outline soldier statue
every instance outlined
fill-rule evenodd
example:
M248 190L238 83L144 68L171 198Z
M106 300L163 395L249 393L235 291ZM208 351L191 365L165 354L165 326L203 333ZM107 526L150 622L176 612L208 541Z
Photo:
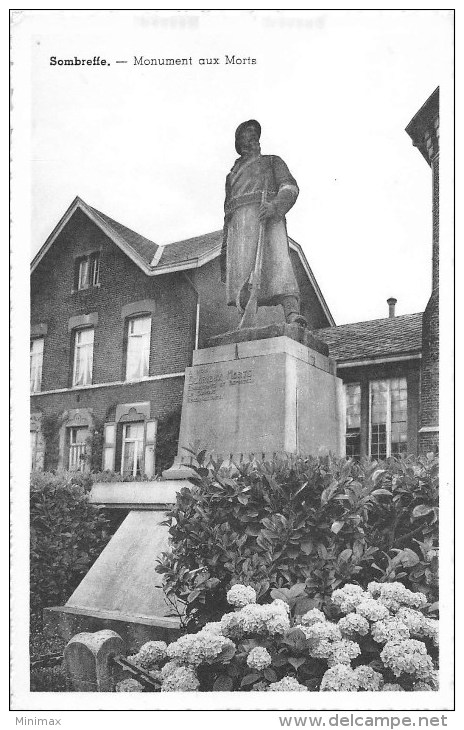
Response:
M255 303L255 312L245 325L243 315L241 326L248 326L253 321L258 306L269 306L282 305L286 322L307 326L306 320L301 316L299 290L290 258L285 216L294 204L299 193L297 184L284 161L276 155L261 155L260 144L261 126L255 119L241 123L235 132L235 148L239 156L226 179L225 213L223 243L221 254L221 280L226 283L228 305L237 307L240 313L244 314L254 291Z

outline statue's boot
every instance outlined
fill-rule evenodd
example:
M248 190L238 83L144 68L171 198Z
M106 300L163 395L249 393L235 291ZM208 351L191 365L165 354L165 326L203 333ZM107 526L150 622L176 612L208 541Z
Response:
M300 314L300 305L298 297L288 295L290 296L283 296L281 302L284 312L285 319L286 323L291 324L297 324L304 327L308 326L306 319Z

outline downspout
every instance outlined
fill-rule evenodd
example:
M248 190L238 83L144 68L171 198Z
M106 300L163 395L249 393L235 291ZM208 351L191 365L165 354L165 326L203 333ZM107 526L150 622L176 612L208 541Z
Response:
M195 332L195 349L198 349L199 341L199 335L200 313L200 298L199 291L193 283L189 276L183 271L183 275L194 291L196 296L196 309Z

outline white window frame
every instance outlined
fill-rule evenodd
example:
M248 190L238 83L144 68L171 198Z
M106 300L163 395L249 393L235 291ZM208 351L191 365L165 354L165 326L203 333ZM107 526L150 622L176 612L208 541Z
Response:
M74 343L73 366L73 372L72 383L73 387L81 387L92 384L93 376L93 355L94 345L95 327L86 327L77 329L74 332ZM79 357L79 352L82 347L91 347L91 352L90 379L87 381L79 383L77 378L78 374L77 365ZM92 331L92 343L79 344L79 338L82 333Z
M80 259L79 264L77 286L77 290L84 290L93 287L99 286L100 282L99 280L100 270L100 252L95 252Z
M68 466L69 471L79 471L83 472L85 468L86 447L87 447L86 441L82 442L73 441L74 432L81 430L89 432L88 428L84 426L75 426L69 428L69 443Z
M36 393L41 392L42 381L43 365L44 343L44 337L31 338L30 349L30 393ZM33 350L36 343L41 343L41 348L38 353L34 353ZM34 372L37 370L39 374L34 376L34 380L32 380L33 366L34 361ZM35 363L40 360L39 366Z
M375 382L380 382L382 381L387 383L387 399L386 424L386 458L391 457L391 382L392 378L377 378L374 380L369 380L369 397L368 420L368 451L369 457L372 457L372 415L371 411L372 397L372 384ZM406 383L406 389L407 387L407 378L404 376L398 376L405 379ZM406 419L406 429L408 424Z
M127 323L127 341L126 352L125 375L125 380L130 382L133 381L145 379L149 377L150 367L151 330L152 326L152 316L149 314L145 314L128 318ZM147 362L147 372L143 374L134 377L129 374L129 366L131 351L131 343L137 338L141 338L146 336L146 348L148 352L146 360ZM148 332L141 334L143 335L131 333L131 328L134 323L145 319L148 323ZM142 360L142 349L140 352L140 357ZM139 371L140 369L140 360L139 362Z
M144 472L144 460L145 436L145 423L142 421L134 421L123 423L121 450L121 462L120 471L121 475L124 475L125 451L126 444L134 443L134 456L133 460L132 473L130 476L137 477L137 464L139 453L139 447L140 449L140 460L141 466L140 475L142 476ZM142 426L142 439L132 438L127 438L127 429L132 426Z

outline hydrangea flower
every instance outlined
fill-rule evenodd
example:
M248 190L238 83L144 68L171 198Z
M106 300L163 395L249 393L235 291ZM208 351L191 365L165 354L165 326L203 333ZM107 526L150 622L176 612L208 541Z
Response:
M355 610L356 606L362 601L370 597L360 586L353 584L346 584L343 588L333 591L332 596L332 600L340 609L342 613L348 613Z
M435 646L438 646L439 640L439 621L435 619L427 618L424 617L422 627L421 633L425 636L429 637L432 639Z
M324 613L320 610L316 608L313 608L300 617L299 623L303 625L310 626L316 623L326 622L326 617Z
M167 644L163 641L148 641L139 649L138 653L127 658L139 666L145 669L150 669L161 661L166 658Z
M259 647L259 646L251 649L247 657L247 665L251 668L259 671L271 665L272 661L271 655L269 653L264 647Z
M231 605L241 608L249 604L255 604L257 596L255 590L251 586L247 586L240 584L235 584L227 593L227 602Z
M373 623L371 629L372 636L377 643L385 643L391 640L400 640L407 639L411 636L408 627L396 616L392 616Z
M431 685L426 682L422 681L419 681L415 683L413 687L413 691L434 691L434 689Z
M371 621L377 621L388 618L390 614L388 610L378 599L368 598L359 602L355 609L358 614Z
M416 610L404 606L399 608L396 616L403 624L407 626L411 634L421 635L424 622L424 618L423 614Z
M161 692L182 692L197 691L199 687L199 680L194 670L190 667L180 666L173 670L163 681L161 687Z
M310 626L306 626L302 625L298 627L305 635L309 639L314 639L321 640L325 639L331 641L340 641L342 638L342 634L338 625L328 621L313 624Z
M116 684L115 691L118 692L143 692L143 685L133 678L128 678L122 680Z
M378 582L373 581L369 583L367 587L367 591L373 596L371 597L377 598L380 596L381 590L383 584Z
M249 604L234 613L225 614L221 620L222 631L224 635L236 638L240 638L244 634L251 633L255 633L259 635L277 635L285 633L290 627L290 622L287 610L287 604L278 599L269 604L263 605L253 604Z
M160 675L162 679L166 679L174 670L178 669L182 665L179 661L175 660L170 660L161 668Z
M212 633L218 635L222 634L222 625L220 621L218 622L210 622L204 625L204 626L201 630L202 633Z
M197 666L205 662L209 663L213 662L222 653L225 648L231 648L235 651L235 645L230 639L223 636L209 632L199 632L196 634L187 634L182 636L174 642L169 645L167 649L167 657L189 665Z
M360 645L347 639L341 639L343 640L336 641L331 644L330 653L328 657L328 666L331 667L341 664L349 665L352 659L356 658L361 652Z
M366 635L369 631L369 622L364 617L357 613L356 612L349 613L338 621L338 626L342 633L348 636L350 636L356 633L360 635Z
M405 691L401 685L393 683L387 683L383 685L382 690L383 691Z
M338 664L326 671L322 679L320 687L320 691L348 691L355 692L359 690L360 686L360 681L355 671L351 667L344 664Z
M424 643L413 639L409 639L401 641L388 641L382 651L380 657L386 667L391 669L393 673L397 677L404 673L416 675L417 679L428 679L433 671L433 665L431 657L428 654Z
M293 677L289 676L284 676L280 681L272 683L268 686L268 691L273 692L293 691L293 692L297 691L301 692L304 691L308 691L306 686L302 685Z
M381 584L379 601L391 611L397 611L402 606L406 606L414 608L423 608L426 604L426 598L424 594L419 592L413 592L408 589L400 582L393 582L391 583L385 583Z
M360 665L354 670L359 682L359 689L366 691L380 691L383 683L383 678L381 674L372 669L372 667L364 665Z

